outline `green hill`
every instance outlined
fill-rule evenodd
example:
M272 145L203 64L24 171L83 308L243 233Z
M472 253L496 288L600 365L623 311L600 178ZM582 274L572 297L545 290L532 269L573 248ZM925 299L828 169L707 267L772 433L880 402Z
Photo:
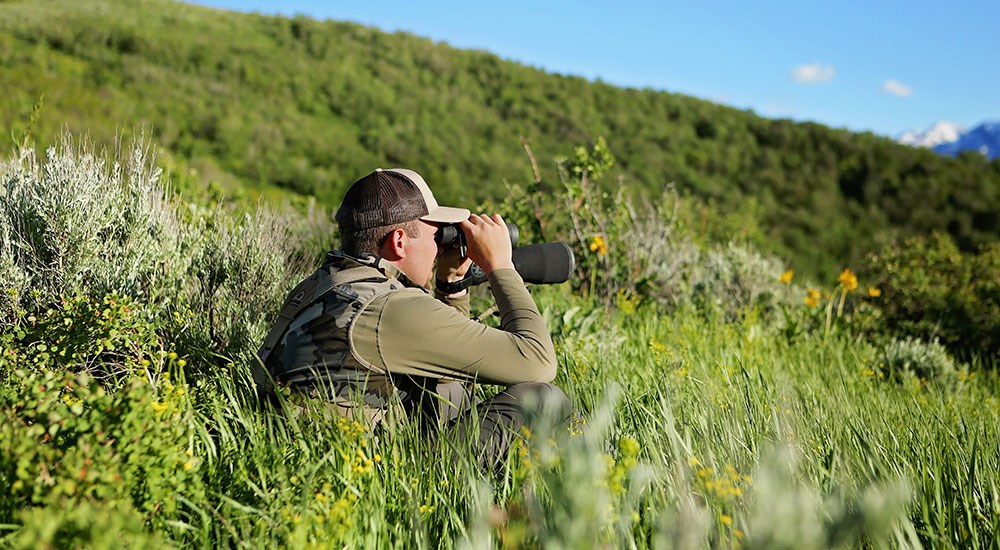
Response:
M972 154L953 159L898 145L878 136L766 118L686 96L651 90L625 89L518 65L486 52L461 50L405 33L389 34L357 24L233 13L166 1L82 0L73 2L8 0L0 3L0 124L18 144L29 131L40 148L55 140L63 126L103 144L143 131L160 149L160 162L199 185L215 182L225 189L290 190L333 205L349 182L376 166L407 165L423 172L445 200L466 202L499 197L505 192L504 181L525 182L533 178L519 138L529 138L545 181L558 179L554 158L603 135L619 162L609 181L654 195L669 183L725 212L749 211L764 230L755 243L787 257L800 272L827 275L875 247L879 239L946 231L966 250L974 250L1000 235L1000 165Z

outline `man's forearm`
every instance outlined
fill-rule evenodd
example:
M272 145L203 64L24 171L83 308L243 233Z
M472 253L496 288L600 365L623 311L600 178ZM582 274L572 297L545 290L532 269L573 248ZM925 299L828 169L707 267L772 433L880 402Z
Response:
M455 294L446 294L435 289L434 294L435 298L445 304L455 309L461 313L466 317L470 317L470 295L467 289Z
M376 301L359 317L360 329L355 329L353 338L358 352L369 360L377 370L386 370L400 374L476 380L486 383L510 384L524 382L550 382L556 374L556 358L553 344L545 324L521 278L514 269L500 269L490 275L490 284L501 314L501 328L492 328L471 320L438 299L438 307L429 307L426 298L413 291L391 293L381 307Z
M533 299L527 289L520 275L513 269L499 269L492 272L489 277L492 292L496 301L500 316L500 329L535 341L544 355L555 365L556 360L554 347L547 327Z

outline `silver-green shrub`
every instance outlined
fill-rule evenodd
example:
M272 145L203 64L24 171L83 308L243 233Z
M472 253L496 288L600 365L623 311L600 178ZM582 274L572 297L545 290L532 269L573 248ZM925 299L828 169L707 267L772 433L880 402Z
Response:
M731 242L726 245L711 249L695 264L690 276L691 298L696 304L722 309L730 318L748 310L756 309L765 314L776 313L787 299L786 287L778 281L784 266L776 258L764 255L747 245Z
M148 161L148 148L137 145L123 162L109 161L94 154L86 143L78 145L66 136L59 147L49 148L44 162L39 162L31 149L22 150L18 158L0 169L5 200L0 208L0 234L4 240L2 270L16 274L2 283L8 300L0 316L9 321L16 317L18 308L35 309L60 297L81 293L102 294L117 293L139 297L155 295L157 279L172 275L161 272L170 256L176 253L181 236L175 216L167 205L159 185L160 172Z
M899 381L909 377L923 380L944 382L955 378L958 372L954 360L943 346L935 339L929 342L925 342L917 338L907 337L903 339L893 338L885 346L879 362L879 367L887 372L888 378Z
M678 222L678 210L692 207L670 187L655 201L644 200L637 202L620 193L614 195L602 194L590 188L585 179L573 187L582 199L582 206L574 210L574 194L567 195L566 206L573 215L573 234L578 244L578 258L593 294L606 304L621 302L622 298L635 297L650 299L670 309L689 303L720 311L732 319L752 309L766 315L777 314L789 299L788 287L778 281L785 267L778 258L760 253L750 245L731 242L725 245L708 248L698 243L689 229Z
M829 494L825 494L816 487L802 481L802 467L797 453L792 448L774 449L754 476L755 481L747 523L748 539L744 547L750 549L805 549L869 547L873 548L910 547L912 543L913 526L906 516L911 490L904 481L874 482L850 491L834 486Z
M59 146L50 148L41 162L30 148L22 149L14 159L0 166L0 304L0 322L15 323L31 312L43 310L67 296L84 295L100 298L112 294L129 297L153 311L167 346L178 343L188 350L233 355L251 349L262 336L289 283L305 270L305 258L315 257L315 252L303 250L297 242L316 243L317 237L302 238L308 232L331 232L319 215L306 217L307 229L299 219L258 208L253 215L235 216L221 206L201 207L168 196L161 182L163 175L155 165L148 146L138 142L125 152L95 154L91 145L65 136Z
M178 294L184 302L173 304L181 318L188 311L201 313L190 316L193 322L185 328L193 332L194 341L211 343L215 351L235 351L251 349L262 339L286 290L288 259L285 251L294 248L288 233L288 221L260 207L254 214L248 214L236 219L217 209L202 212L195 221L197 246L191 251L188 273Z

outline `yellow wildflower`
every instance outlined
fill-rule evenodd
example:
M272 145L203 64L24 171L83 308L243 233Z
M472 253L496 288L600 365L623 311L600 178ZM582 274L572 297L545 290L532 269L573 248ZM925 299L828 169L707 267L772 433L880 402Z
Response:
M858 287L858 280L856 275L849 267L844 269L838 277L839 283L848 291L855 291Z
M599 235L595 235L591 240L589 247L591 252L595 252L599 255L605 255L607 252L607 245L603 236Z
M793 278L794 274L793 270L789 269L784 272L779 278L779 282L783 284L790 284Z
M532 436L532 433L528 427L522 425L520 429L521 435L525 440L530 440Z
M723 524L728 526L732 524L732 517L725 514L720 515L720 520Z
M807 294L804 300L805 304L810 307L818 307L820 299L822 295L819 291L815 289L810 288L807 290Z
M871 287L868 288L868 293L869 297L875 298L880 297L881 293L881 290L877 288Z

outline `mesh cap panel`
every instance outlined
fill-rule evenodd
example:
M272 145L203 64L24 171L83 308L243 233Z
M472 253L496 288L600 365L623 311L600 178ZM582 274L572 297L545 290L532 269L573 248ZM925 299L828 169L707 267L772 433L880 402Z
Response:
M344 232L350 232L398 224L418 219L440 223L457 223L469 218L470 213L467 209L439 206L423 178L414 171L405 169L394 169L386 170L378 169L355 182L348 191L335 218Z
M384 170L377 170L354 183L348 191L336 216L336 220L344 231L356 231L412 221L428 214L428 206L420 190L410 179L396 172Z

